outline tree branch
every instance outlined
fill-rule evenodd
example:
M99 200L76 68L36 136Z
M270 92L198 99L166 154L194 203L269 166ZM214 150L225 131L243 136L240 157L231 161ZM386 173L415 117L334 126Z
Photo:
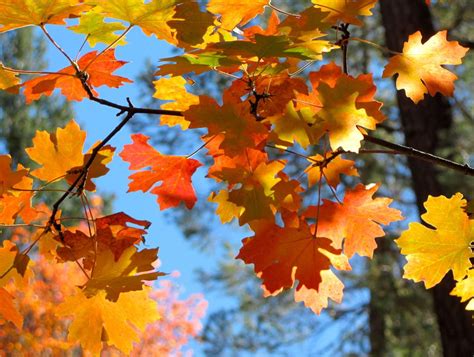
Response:
M468 176L474 176L474 169L467 164L460 164L450 160L431 154L409 147L403 145L397 144L390 142L374 137L368 135L364 135L365 140L379 146L385 147L396 151L395 155L396 154L401 154L419 159L428 162L451 169L462 173Z

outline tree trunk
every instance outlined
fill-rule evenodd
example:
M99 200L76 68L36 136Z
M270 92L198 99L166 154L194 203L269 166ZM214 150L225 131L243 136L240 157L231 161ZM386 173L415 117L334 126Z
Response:
M401 120L405 136L406 145L428 152L434 153L439 146L438 135L441 129L448 129L453 121L449 102L441 96L427 97L417 105L405 96L404 91L397 91L397 97ZM465 310L465 304L461 304L458 297L448 295L454 286L454 280L449 273L443 281L432 289L434 304L441 336L444 356L469 357L474 356L474 322L472 314ZM392 50L401 52L405 42L410 34L421 31L425 40L435 33L431 16L428 8L423 0L381 0L380 4L385 33L387 47ZM420 213L424 212L423 202L431 195L452 194L438 182L436 169L430 164L409 158L408 162L412 177L412 183Z

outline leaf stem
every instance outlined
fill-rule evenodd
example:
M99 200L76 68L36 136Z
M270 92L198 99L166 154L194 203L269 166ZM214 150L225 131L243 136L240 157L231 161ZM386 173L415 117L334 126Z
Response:
M76 71L76 72L80 72L80 70L77 65L77 63L72 60L72 59L64 50L52 37L46 29L44 24L38 25L49 40L65 57Z
M401 53L394 51L391 50L385 47L379 45L370 41L361 38L355 37L351 37L345 40L346 42L351 41L356 41L362 43L367 44L380 50L394 55L401 55Z
M118 37L111 43L94 57L82 70L84 72L100 57L106 52L110 49L116 44L132 29L134 25L132 24L130 24L119 37Z
M302 16L300 15L291 13L281 9L272 4L270 0L268 3L268 5L269 7L277 12L285 15L288 16L299 18Z

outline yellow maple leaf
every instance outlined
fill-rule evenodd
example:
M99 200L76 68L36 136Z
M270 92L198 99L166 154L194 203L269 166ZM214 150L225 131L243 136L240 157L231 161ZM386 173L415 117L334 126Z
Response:
M296 142L302 146L305 150L310 145L316 144L323 133L317 133L314 128L313 125L317 119L314 117L314 113L311 108L301 108L300 110L296 110L294 103L291 101L287 103L285 115L279 115L269 118L274 126L274 131L280 140L290 143Z
M37 131L33 141L33 146L24 150L33 161L43 166L32 171L31 175L43 181L52 181L65 178L67 182L71 184L76 178L78 173L90 158L92 153L90 152L85 155L82 153L86 135L85 131L81 130L78 124L73 119L63 128L58 128L53 135L45 131ZM95 186L91 181L92 178L100 177L108 172L108 168L105 167L112 159L115 149L109 146L104 146L100 151L89 168L84 188L90 191L95 191Z
M115 33L118 31L125 30L126 27L121 22L104 22L104 17L96 10L94 11L90 11L80 17L79 24L74 26L69 27L69 29L77 33L87 35L87 41L93 49L97 43L111 44L121 35ZM123 38L114 45L124 45L127 43Z
M81 290L77 295L67 297L65 301L57 308L56 313L59 317L68 316L74 317L69 327L68 340L72 342L80 342L83 348L98 356L102 348L102 341L114 346L123 352L129 354L133 347L132 343L140 340L137 330L143 331L147 324L154 322L160 318L155 301L148 296L150 290L145 290L122 293L116 302L108 301L104 291L88 299Z
M315 115L321 120L317 124L319 132L328 132L330 144L333 151L341 148L347 151L358 152L364 137L359 127L374 130L377 120L373 117L368 115L365 109L358 109L356 100L360 93L348 91L344 85L342 80L339 80L334 88L323 82L318 85L318 98L323 108Z
M371 16L372 14L371 10L376 4L377 0L311 0L315 7L319 8L323 11L329 13L324 21L334 24L339 22L348 23L359 26L363 24L358 18L358 16Z
M165 40L173 44L177 44L174 33L175 31L166 23L173 19L175 12L175 6L178 0L152 0L146 3L142 0L91 0L87 3L94 5L98 5L106 16L125 21L134 26L139 26L146 35L150 35L154 34L157 38Z
M264 12L264 7L270 2L267 0L210 0L206 8L212 13L221 15L221 19L222 27L228 30L233 30L238 25L244 25L258 15Z
M69 169L83 165L83 158L82 149L85 141L86 133L80 129L79 125L72 119L64 128L58 128L55 134L51 134L46 131L37 131L33 141L33 147L25 149L29 157L34 161L42 165L42 167L31 172L33 176L44 181L51 181L63 177Z
M18 94L19 90L20 79L17 77L17 73L7 70L5 68L1 62L0 63L0 90L4 90L13 94Z
M0 3L0 33L14 29L32 25L53 24L63 24L66 18L77 16L85 10L89 9L89 6L83 4L82 0L2 0Z
M390 77L395 74L399 74L396 82L396 86L399 90L404 89L407 96L417 103L423 99L425 94L428 93L433 96L438 92L447 96L452 96L454 92L454 80L458 79L455 74L444 68L440 65L453 65L462 64L461 60L467 52L468 48L461 47L457 41L447 41L447 31L443 31L439 32L433 36L426 42L422 45L422 33L419 31L409 36L408 42L405 42L402 54L391 57L383 73L383 77Z
M466 307L466 310L474 310L474 269L470 269L466 278L460 281L458 281L455 287L450 294L456 296L461 297L462 302L470 300Z
M440 282L445 275L452 269L455 280L460 280L464 278L472 264L470 260L474 255L470 248L470 244L474 239L474 220L470 220L464 210L466 203L461 193L457 193L450 198L443 196L436 197L430 196L424 204L427 212L420 217L435 229L429 228L419 223L410 223L409 228L395 241L401 249L401 253L406 255L407 263L404 268L404 277L418 282L423 281L427 289Z
M109 250L103 250L98 253L91 279L86 283L84 292L87 296L96 295L99 291L103 290L107 293L106 298L115 302L124 292L142 290L144 281L154 280L159 276L165 275L163 273L155 272L152 264L158 259L157 256L158 249L145 249L138 252L136 247L132 246L123 251L119 259L115 260L113 252Z
M233 203L229 201L229 192L226 190L221 190L216 195L213 191L208 199L209 201L217 204L218 206L216 210L216 214L220 217L220 219L223 224L228 223L233 219L237 217L241 216L244 211L244 207L240 207Z
M158 80L153 82L155 89L153 97L162 100L172 100L175 102L164 103L160 108L167 110L172 110L183 111L188 110L190 106L199 104L199 97L188 92L185 87L187 82L184 78L180 76L168 78L161 78ZM161 123L170 126L179 125L184 130L189 127L190 122L184 119L184 117L163 115L160 120Z

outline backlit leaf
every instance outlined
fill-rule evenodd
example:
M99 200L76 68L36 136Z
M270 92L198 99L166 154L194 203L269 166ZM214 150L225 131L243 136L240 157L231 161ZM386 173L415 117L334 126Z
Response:
M5 32L14 29L32 25L53 24L64 24L64 20L72 17L76 17L81 13L90 7L83 4L83 0L37 0L33 1L29 0L0 0L0 32Z
M23 316L19 313L14 304L13 298L5 289L0 287L0 318L13 322L18 329L21 329L23 324Z
M428 92L432 97L438 92L447 96L452 96L454 92L454 81L458 78L455 74L442 67L442 65L457 65L462 63L461 60L467 52L468 48L461 47L457 41L447 41L447 31L442 31L437 33L424 43L422 43L422 33L419 31L409 36L408 42L405 42L402 54L391 57L384 70L383 77L389 77L393 75L398 74L396 82L397 89L404 89L407 96L417 103L421 101Z
M147 325L159 319L156 302L148 296L149 290L141 290L121 294L116 302L106 299L106 292L101 292L94 296L87 298L82 291L78 291L76 295L68 296L65 300L57 309L57 317L72 316L72 321L69 327L68 340L72 342L79 342L84 349L98 356L102 348L102 341L114 346L128 355L132 349L132 342L139 342L139 336L137 331L143 331Z
M264 7L270 2L267 0L210 0L206 8L212 13L221 15L222 27L228 30L233 30L238 25L244 25L258 15L264 12Z
M37 100L43 95L50 96L56 88L60 89L62 94L69 100L81 101L88 96L76 71L71 65L62 69L56 74L48 74L23 82L24 94L28 103L32 101ZM96 51L90 52L81 57L77 63L79 70L88 72L86 81L91 88L93 94L98 96L93 87L106 86L116 88L120 87L125 83L131 83L132 81L126 78L111 74L116 70L128 62L116 60L114 49L110 49L97 58L98 52Z
M466 203L461 193L457 193L450 198L443 196L434 197L430 196L424 204L426 211L420 218L434 228L429 228L417 222L410 223L409 228L395 241L401 249L401 253L405 255L408 262L404 268L404 277L418 282L423 281L428 289L439 283L448 272L452 271L455 279L460 280L464 278L472 265L470 258L474 257L470 245L474 238L474 221L469 218L464 210Z
M148 144L148 137L141 134L134 134L132 137L133 143L125 146L120 155L122 159L130 163L129 170L139 170L149 167L149 169L135 173L130 176L131 181L129 185L129 192L141 190L144 192L151 190L150 192L158 196L158 201L161 210L177 206L183 202L189 210L193 207L197 199L192 185L191 178L196 169L202 164L199 161L181 156L169 156L161 154ZM162 182L161 184L151 189L158 182Z
M362 256L372 257L373 252L377 245L374 239L386 235L380 225L381 224L387 225L392 222L401 220L403 218L400 211L396 209L388 207L392 200L388 198L372 198L378 188L378 185L373 185L365 186L360 184L351 190L347 190L344 198L342 204L331 201L325 200L319 211L319 215L316 207L310 208L306 215L318 219L318 235L329 238L332 240L335 247L340 248L344 247L344 254L350 258L356 253Z
M333 24L342 23L348 23L359 26L363 24L358 17L361 16L371 16L372 14L371 10L376 4L378 0L311 0L315 7L319 8L324 12L329 13L325 20L329 23Z

